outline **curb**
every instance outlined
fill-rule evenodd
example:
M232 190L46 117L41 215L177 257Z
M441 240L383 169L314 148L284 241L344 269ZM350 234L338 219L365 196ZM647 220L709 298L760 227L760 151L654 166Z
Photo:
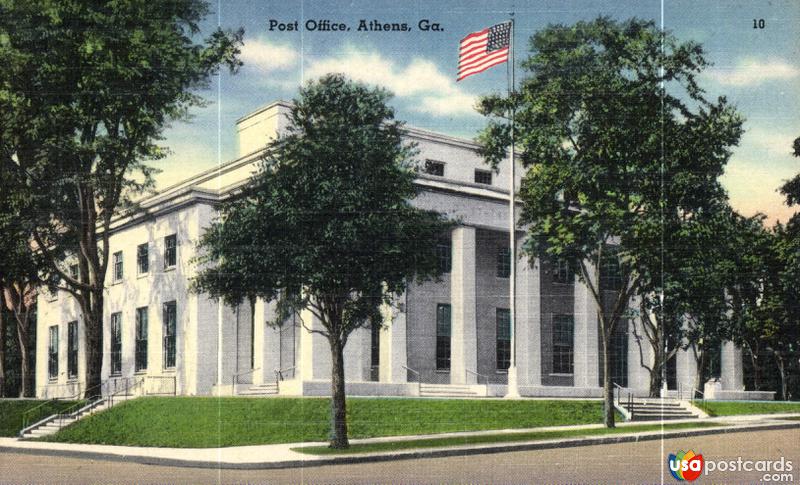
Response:
M199 468L256 470L296 468L340 464L352 464L430 458L434 458L548 449L566 448L597 445L648 441L699 436L771 430L800 429L800 422L764 424L742 427L707 428L656 433L604 436L547 441L510 443L491 445L478 445L470 448L422 449L398 452L316 458L309 454L309 459L274 462L252 462L246 463L187 460L136 455L126 455L89 451L44 449L38 448L19 448L0 445L0 452L79 458L86 458L110 461L120 461L153 465Z

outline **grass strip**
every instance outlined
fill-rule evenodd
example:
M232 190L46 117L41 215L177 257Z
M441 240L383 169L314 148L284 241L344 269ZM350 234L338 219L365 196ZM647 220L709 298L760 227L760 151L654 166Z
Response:
M45 404L34 411L29 417L29 424L32 424L44 418L62 411L79 402L80 401L54 401L23 399L0 399L0 436L5 437L11 437L16 436L22 428L23 420L23 416L27 411L45 403Z
M703 403L695 401L695 405L699 407L711 416L725 416L755 414L767 414L800 412L800 402L776 402L772 401L760 402L724 401L707 401Z
M563 438L610 435L665 430L671 430L706 428L728 426L722 423L693 422L691 423L661 424L638 425L612 428L599 428L553 431L540 431L517 433L491 434L455 437L431 438L426 439L353 444L347 449L332 449L325 446L313 446L292 448L293 451L313 455L342 455L393 451L422 448L440 447L517 442L539 441Z

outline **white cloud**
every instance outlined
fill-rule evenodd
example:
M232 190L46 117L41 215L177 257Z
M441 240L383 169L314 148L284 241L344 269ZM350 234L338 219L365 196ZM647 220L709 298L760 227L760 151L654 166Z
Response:
M800 76L800 68L784 60L777 58L763 60L754 58L743 58L738 61L735 66L719 66L711 68L706 72L708 76L721 85L736 86L740 87L755 86L767 81L792 79Z
M747 129L742 139L742 145L748 144L762 150L772 157L790 157L793 150L793 141L796 136L792 133L783 133L761 128Z
M241 58L246 67L252 67L260 71L275 71L286 70L295 66L299 56L297 51L292 46L275 44L258 39L246 40L241 50Z
M370 84L379 85L392 91L395 95L408 101L412 110L436 116L454 116L475 114L474 105L478 99L457 86L453 77L445 75L433 61L415 57L405 66L382 57L378 52L369 52L352 47L348 47L338 56L320 59L310 59L304 73L306 79L318 77L333 72L342 73L353 79Z

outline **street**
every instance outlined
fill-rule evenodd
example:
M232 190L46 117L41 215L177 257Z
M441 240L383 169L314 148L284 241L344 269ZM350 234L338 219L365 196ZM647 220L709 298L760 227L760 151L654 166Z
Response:
M670 474L666 457L671 453L692 450L697 454L703 454L707 468L710 461L762 460L791 461L791 471L787 467L771 478L773 482L800 482L800 429L703 436L659 441L469 456L275 470L222 470L153 466L121 462L16 454L0 454L0 484L58 483L71 484L96 483L158 483L205 484L230 483L565 483L678 483ZM764 471L714 471L702 476L695 483L755 483L763 481Z

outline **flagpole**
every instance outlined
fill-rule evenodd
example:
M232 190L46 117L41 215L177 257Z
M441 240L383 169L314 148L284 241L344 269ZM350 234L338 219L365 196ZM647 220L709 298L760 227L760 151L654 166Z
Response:
M514 33L514 13L513 10L510 14L511 29L509 43L509 55L511 63L509 98L511 100L510 135L511 148L510 159L509 204L509 229L510 251L509 303L510 325L510 364L507 376L507 389L506 398L516 398L520 397L518 389L516 336L516 230L515 201L515 153L514 142L515 108L513 98L515 87Z

